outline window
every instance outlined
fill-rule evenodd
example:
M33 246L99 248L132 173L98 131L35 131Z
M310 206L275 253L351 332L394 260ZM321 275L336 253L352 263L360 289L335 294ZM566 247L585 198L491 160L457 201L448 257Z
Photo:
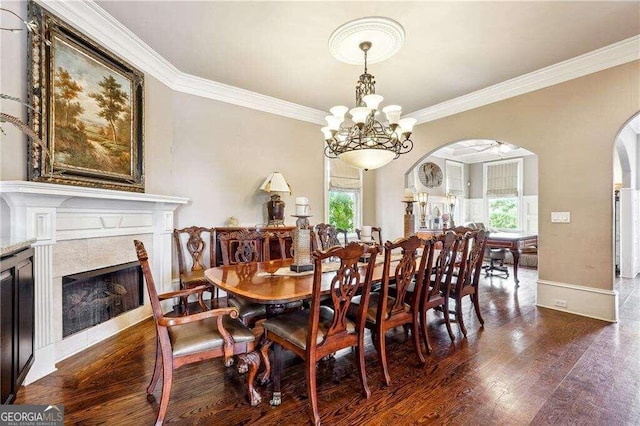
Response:
M354 168L337 159L328 159L326 164L328 169L327 217L326 221L337 228L346 229L349 233L353 233L357 227L360 227L361 221L361 204L362 182L362 174L361 170Z
M464 165L461 163L450 161L447 160L445 164L446 172L446 194L454 194L458 198L464 198L464 188L463 184L464 180Z
M522 192L522 159L517 159L486 163L483 165L484 183L484 193L487 223L490 228L495 228L501 230L514 230L521 229L520 211Z

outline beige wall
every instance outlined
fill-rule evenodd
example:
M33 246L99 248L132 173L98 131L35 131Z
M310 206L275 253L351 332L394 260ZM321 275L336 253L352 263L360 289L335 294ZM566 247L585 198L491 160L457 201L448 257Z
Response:
M267 222L265 203L270 197L258 188L271 171L280 171L293 189L293 195L286 194L281 197L286 204L284 223L294 225L296 220L289 215L294 214L295 196L308 196L313 216L312 224L322 220L323 198L323 145L317 125L190 95L175 93L173 105L173 141L172 194L190 198L190 204L180 208L177 213L176 226L180 227L193 225L210 226L223 226L226 219L231 216L237 217L241 225L250 226Z
M472 138L504 140L524 148L538 155L539 229L539 279L605 289L613 289L612 214L613 150L616 134L627 120L640 109L640 63L636 61L541 90L418 126L412 138L416 145L413 151L377 172L377 201L378 221L394 235L402 234L402 206L399 201L393 209L385 202L401 197L405 174L424 155L453 141ZM549 217L552 211L571 211L571 224L552 224Z
M27 97L26 80L26 31L16 32L0 31L0 93L20 98L26 101ZM6 123L0 124L7 135L0 133L0 180L27 180L27 141L25 135L15 127ZM26 122L26 108L17 102L0 100L0 111L15 116ZM3 1L2 7L11 10L25 18L27 13L27 2ZM20 23L13 15L3 12L0 16L0 27L14 28Z

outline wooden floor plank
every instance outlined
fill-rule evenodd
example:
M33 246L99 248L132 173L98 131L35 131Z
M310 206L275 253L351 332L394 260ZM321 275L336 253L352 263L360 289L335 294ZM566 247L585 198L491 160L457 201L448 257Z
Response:
M521 269L521 287L515 288L511 279L483 278L480 295L485 327L481 327L469 303L465 302L463 313L469 336L465 339L454 323L455 343L451 343L439 313L429 314L429 333L434 352L428 356L426 365L420 365L411 344L401 328L387 334L391 385L385 387L375 351L367 336L366 360L367 376L372 394L368 400L362 396L353 354L348 350L339 352L334 359L320 362L318 369L318 382L320 414L324 424L339 425L471 424L475 425L570 424L640 424L640 280L620 280L617 286L620 296L620 323L614 324L535 307L536 270ZM146 321L57 364L58 371L19 390L16 404L64 404L66 424L152 424L156 417L161 382L151 398L146 395L155 357L155 332L152 321ZM258 387L264 401L257 407L250 407L245 396L246 377L224 367L219 359L183 367L176 371L166 424L284 425L309 423L307 395L303 364L290 354L286 356L282 380L283 404L277 408L269 406L270 386Z

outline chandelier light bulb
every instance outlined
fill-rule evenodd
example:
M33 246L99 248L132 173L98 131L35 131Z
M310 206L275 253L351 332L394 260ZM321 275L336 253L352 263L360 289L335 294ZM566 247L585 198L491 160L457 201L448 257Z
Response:
M329 110L332 115L336 117L340 117L343 121L344 120L345 114L348 112L349 108L345 106L341 105L337 106L334 106Z
M397 105L390 105L385 107L382 111L386 114L387 119L390 125L397 124L400 118L402 111L402 110L401 106Z
M363 97L362 100L366 105L369 109L376 111L378 110L380 103L384 100L384 96L374 94L370 94Z
M340 127L340 125L344 120L344 118L333 116L335 115L329 115L325 117L326 122L327 121L329 129L337 131Z
M352 109L348 112L352 115L352 119L361 129L365 122L366 122L368 115L369 117L370 112L369 108L363 107L357 107Z
M413 128L417 121L415 118L403 118L398 121L398 123L402 130L403 135L404 134L406 133L411 134L413 130Z
M321 130L324 136L325 140L329 140L333 138L333 134L329 127L325 126L326 127L322 127Z

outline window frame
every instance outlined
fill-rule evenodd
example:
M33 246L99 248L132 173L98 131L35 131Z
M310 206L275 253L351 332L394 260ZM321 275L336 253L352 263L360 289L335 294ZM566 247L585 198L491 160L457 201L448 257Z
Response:
M347 233L348 239L355 239L356 237L355 229L359 229L362 227L363 195L363 171L359 168L359 188L352 191L348 190L334 192L354 192L356 195L356 202L354 208L354 230ZM331 189L330 186L330 177L331 173L330 166L330 159L325 156L324 161L324 223L329 223L329 200L330 198L329 193Z
M517 163L517 178L518 196L514 197L517 201L517 227L514 229L496 228L501 232L506 232L517 233L523 231L524 216L523 207L523 186L524 178L523 174L524 170L523 165L523 157L508 159L487 162L483 162L483 214L484 220L488 227L490 227L489 218L489 200L500 198L498 197L487 197L487 182L488 168L492 165L511 163ZM503 198L513 198L511 197L500 197Z
M446 190L445 194L450 194L451 190L449 180L449 175L448 170L449 166L458 167L461 171L460 175L461 177L461 187L462 195L458 196L456 194L457 198L464 198L465 194L465 190L464 185L465 181L465 172L464 163L456 161L450 160L445 160L445 171L446 175L445 180L445 186Z

